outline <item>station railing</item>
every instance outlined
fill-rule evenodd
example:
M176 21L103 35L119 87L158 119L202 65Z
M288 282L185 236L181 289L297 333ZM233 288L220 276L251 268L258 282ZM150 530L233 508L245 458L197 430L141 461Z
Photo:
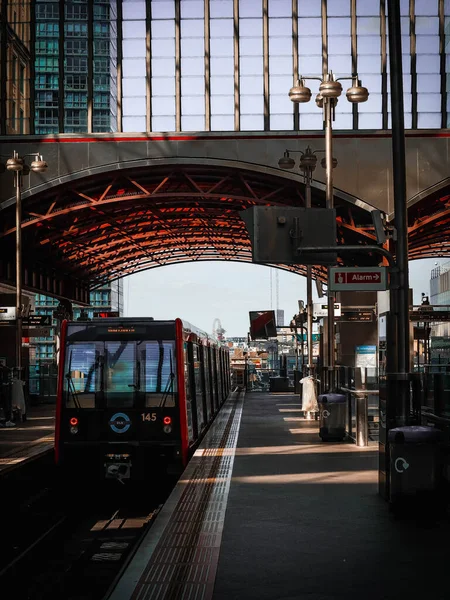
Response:
M316 365L309 369L305 365L301 371L286 371L278 369L262 369L258 368L250 370L246 373L243 369L232 371L233 383L245 388L247 392L264 392L277 391L289 393L301 394L301 386L300 382L303 377L310 375L314 377L318 396L329 390L330 380L334 383L332 389L347 396L347 405L346 428L347 438L361 448L377 442L378 438L379 405L378 372L376 368L339 366L334 368L331 373L327 367L321 368Z

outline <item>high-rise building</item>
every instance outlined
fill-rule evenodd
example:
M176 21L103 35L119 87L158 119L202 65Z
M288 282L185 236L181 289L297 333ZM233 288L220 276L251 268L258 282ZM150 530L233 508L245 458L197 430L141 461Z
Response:
M280 309L276 309L275 311L276 315L276 326L279 327L284 327L284 310Z
M82 311L92 320L95 312L118 312L119 316L123 315L123 280L116 280L95 290L90 292L90 307L83 307L74 305L74 319L78 318ZM38 338L32 338L30 345L30 356L31 363L36 365L51 364L56 362L56 347L54 335L50 337ZM49 315L53 317L53 313L60 302L57 299L39 294L35 298L35 313L41 315ZM52 323L55 327L56 322Z
M431 270L430 285L430 302L436 311L435 305L447 305L446 310L449 310L450 302L450 262L447 262L442 265L438 266ZM444 322L432 324L431 335L431 362L447 362L450 358L450 323Z
M30 16L31 0L7 0L0 3L0 135L30 134L30 76L32 64L31 53L32 34Z
M35 130L36 134L102 132L115 131L117 127L117 10L116 1L82 0L61 2L57 1L37 0L35 6L36 37L35 88Z

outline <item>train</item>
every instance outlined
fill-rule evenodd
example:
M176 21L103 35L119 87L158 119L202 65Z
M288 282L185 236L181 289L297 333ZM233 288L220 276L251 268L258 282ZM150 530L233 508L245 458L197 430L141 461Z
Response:
M227 345L181 319L157 320L151 318L110 317L79 321L62 321L60 332L55 437L55 464L67 474L82 473L86 477L90 475L99 481L144 482L157 473L179 476L231 391L231 375L229 349Z

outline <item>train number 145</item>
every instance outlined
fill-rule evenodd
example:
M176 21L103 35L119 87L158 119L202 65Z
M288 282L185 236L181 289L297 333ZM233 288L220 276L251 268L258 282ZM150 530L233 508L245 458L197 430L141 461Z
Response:
M155 413L141 413L141 417L143 421L156 421L157 419L157 414Z

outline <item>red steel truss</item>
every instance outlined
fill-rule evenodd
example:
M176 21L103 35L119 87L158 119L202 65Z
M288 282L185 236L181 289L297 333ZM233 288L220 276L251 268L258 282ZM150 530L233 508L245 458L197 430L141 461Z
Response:
M239 212L254 205L273 205L304 206L303 186L292 180L267 174L222 167L204 167L179 165L114 172L73 181L24 199L22 234L25 264L45 264L54 270L90 283L92 287L140 271L181 262L215 260L252 262L250 239ZM369 212L360 206L336 197L338 244L374 244L376 239ZM4 211L0 236L0 251L12 257L15 236L14 205ZM379 258L367 255L358 255L355 264L377 264ZM324 194L313 187L313 206L325 206ZM304 265L272 265L305 275ZM312 276L324 279L326 272L323 267L314 267Z

